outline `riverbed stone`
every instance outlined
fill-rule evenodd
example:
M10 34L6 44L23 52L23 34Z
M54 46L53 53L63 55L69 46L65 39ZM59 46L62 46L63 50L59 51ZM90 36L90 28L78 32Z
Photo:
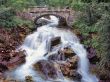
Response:
M25 78L25 82L34 82L32 76L26 76Z
M55 46L61 43L61 37L54 37L56 38L52 38L51 41L51 49L54 45Z
M1 63L0 64L0 72L1 74L9 69L8 68L6 65L5 65Z
M41 73L45 79L52 78L53 79L57 78L57 71L55 67L54 68L54 63L51 61L45 60L41 60L36 63L34 65L35 70Z
M67 60L67 59L72 57L76 55L72 49L67 47L62 50L61 49L57 52L52 54L47 58L50 60L54 60L63 61Z
M70 58L76 55L72 49L68 47L64 48L61 52L62 53L65 55L65 58Z
M74 57L67 59L69 60L63 61L61 61L57 62L63 75L69 78L76 80L80 80L81 79L81 75L77 72L79 57L77 56L72 56Z
M69 59L65 61L57 61L45 60L41 60L34 64L34 66L35 70L39 72L40 74L41 72L41 76L46 79L50 78L54 79L57 78L57 72L60 71L61 71L64 76L74 80L80 80L81 79L81 75L77 72L78 64L79 59L78 56L74 56Z

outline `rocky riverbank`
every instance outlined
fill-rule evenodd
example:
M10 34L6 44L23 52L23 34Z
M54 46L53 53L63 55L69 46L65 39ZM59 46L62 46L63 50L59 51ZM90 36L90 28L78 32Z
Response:
M3 78L4 76L4 72L10 70L11 70L17 67L23 63L25 62L25 56L24 51L18 51L16 50L23 41L25 37L25 35L26 35L30 32L28 31L30 30L25 27L16 27L18 28L6 29L4 28L0 28L0 78Z

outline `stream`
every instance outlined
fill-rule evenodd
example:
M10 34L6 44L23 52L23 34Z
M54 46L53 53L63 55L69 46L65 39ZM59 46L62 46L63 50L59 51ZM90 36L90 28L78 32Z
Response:
M59 19L57 17L50 15L50 19L49 19L42 17L41 19L47 20L49 23L40 27L38 27L36 31L26 37L23 44L17 49L20 50L25 50L26 52L26 62L15 70L13 73L15 79L16 78L22 80L24 80L26 75L27 77L28 75L32 76L34 81L37 82L76 82L78 81L69 80L64 77L62 73L58 71L57 73L58 77L57 79L51 79L45 80L40 77L39 73L36 72L32 65L41 60L48 60L48 58L51 46L51 39L57 37L61 37L61 44L57 47L53 48L51 51L51 53L55 53L58 52L59 49L63 50L67 46L71 48L77 55L79 57L78 68L77 70L79 74L81 74L82 77L81 82L98 82L98 78L94 75L90 74L89 69L89 62L87 57L87 53L86 50L82 44L80 44L80 42L76 35L69 30L70 29L65 29L57 28L58 23Z

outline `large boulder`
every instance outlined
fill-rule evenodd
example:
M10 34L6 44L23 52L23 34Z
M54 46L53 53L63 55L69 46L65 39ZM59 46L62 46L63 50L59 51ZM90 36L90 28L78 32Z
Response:
M64 48L63 50L59 50L58 53L55 53L49 56L48 59L49 60L56 62L58 63L56 64L60 67L57 69L61 70L62 74L65 76L74 80L81 80L81 75L77 72L79 57L73 52L74 51L69 48Z
M56 53L51 53L53 54L49 53L52 54L48 56L48 60L50 60L57 61L55 60L60 61L65 61L66 58L65 58L64 54L58 52Z
M50 60L54 60L65 61L67 59L72 57L76 55L72 49L67 47L62 50L60 50L56 53L51 54L50 52L51 55L47 58Z
M45 79L52 78L57 78L57 75L58 71L62 72L62 74L66 77L70 78L74 80L81 80L81 76L77 71L79 58L74 52L71 48L65 48L62 50L60 50L56 53L48 54L49 56L48 55L48 60L41 60L34 64L34 68L44 76L41 76L47 78Z
M77 72L78 64L78 60L79 60L78 56L73 56L73 57L69 59L65 62L61 63L60 61L59 64L59 65L63 75L69 78L76 80L81 80L81 75Z
M63 72L65 76L66 72L71 72L69 71L71 70L76 70L78 66L78 60L79 60L78 56L75 56L62 63L59 63L61 67L61 70L65 72ZM67 71L66 70L67 68Z
M65 49L60 52L63 53L65 56L65 58L70 58L76 55L72 49L68 47L65 47L67 48L63 48Z
M54 45L55 46L61 43L61 37L54 37L56 38L52 38L51 41L51 49Z
M53 61L55 62L48 60L41 60L34 64L34 66L35 70L39 72L44 79L53 78L51 79L55 79L59 76L57 76L59 71L59 74L61 71L63 75L71 79L76 80L81 80L81 76L77 71L78 64L77 66L78 62L79 59L78 56L73 56L73 57L69 59L66 61Z
M54 66L54 63L51 61L45 60L42 60L38 61L38 62L34 64L34 68L39 72L40 72L40 73L44 79L49 79L50 78L54 79L57 78L57 70Z

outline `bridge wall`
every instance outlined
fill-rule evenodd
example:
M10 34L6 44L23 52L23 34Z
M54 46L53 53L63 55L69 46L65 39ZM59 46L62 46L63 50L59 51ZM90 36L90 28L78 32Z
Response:
M59 15L63 17L70 23L72 23L74 18L73 14L74 14L72 10L73 9L62 9L58 8L54 9L56 8L48 9L47 7L39 8L35 7L37 8L30 8L26 11L22 12L17 12L17 16L19 16L25 19L33 20L37 17L41 15L48 14L55 14Z

